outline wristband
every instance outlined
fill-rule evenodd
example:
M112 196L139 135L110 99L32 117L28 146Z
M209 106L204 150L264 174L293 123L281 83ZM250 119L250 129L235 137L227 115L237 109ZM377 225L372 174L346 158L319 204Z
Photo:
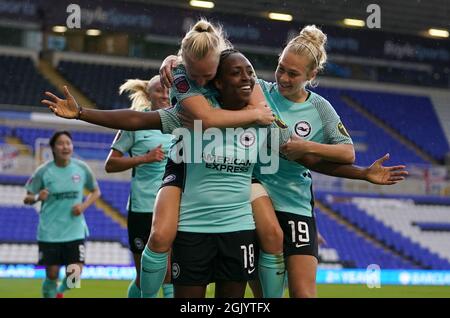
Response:
M34 201L36 204L36 202L40 201L39 198L39 194L36 194L34 197Z
M74 117L78 120L80 120L83 110L82 106L78 106L78 112L76 117Z

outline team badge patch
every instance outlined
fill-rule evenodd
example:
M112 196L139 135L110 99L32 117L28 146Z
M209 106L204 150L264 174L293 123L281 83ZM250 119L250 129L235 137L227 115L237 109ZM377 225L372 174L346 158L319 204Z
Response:
M337 127L340 133L345 136L347 137L351 137L350 136L344 125L343 126L342 122L339 122Z
M140 238L135 238L134 241L134 243L137 249L142 250L144 249L144 243L142 239Z
M178 263L173 263L172 266L172 276L173 278L177 278L179 276L180 272L180 265L179 267Z
M250 147L255 143L256 139L256 138L255 134L251 131L246 131L248 132L244 132L240 137L240 143L245 147Z
M190 86L185 76L182 76L175 79L174 82L176 88L179 93L185 93L190 90Z
M175 180L176 179L176 175L172 174L169 175L165 177L167 178L164 178L163 183L164 184L168 183Z
M299 136L304 138L310 135L311 131L311 126L308 122L304 121L301 121L295 124L295 133Z
M77 183L80 182L80 178L81 179L79 175L78 174L74 174L73 176L72 174L72 179L73 183Z

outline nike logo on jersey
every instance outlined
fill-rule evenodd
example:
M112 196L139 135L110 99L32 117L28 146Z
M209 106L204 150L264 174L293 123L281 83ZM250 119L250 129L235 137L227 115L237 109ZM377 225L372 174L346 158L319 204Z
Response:
M252 268L254 269L249 269L248 272L248 274L252 274L255 270L257 268Z
M311 244L298 244L297 242L296 247L298 248L310 245Z
M286 272L284 271L278 271L277 270L276 275L282 275Z

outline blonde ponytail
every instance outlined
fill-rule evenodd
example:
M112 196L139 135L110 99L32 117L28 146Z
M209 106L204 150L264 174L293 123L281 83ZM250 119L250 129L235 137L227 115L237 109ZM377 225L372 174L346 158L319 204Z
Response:
M129 98L132 102L130 109L138 111L142 111L148 108L151 108L151 103L147 95L146 91L149 81L146 81L138 79L130 79L120 86L119 91L119 95L125 92L129 93Z
M232 47L231 43L225 37L222 27L219 25L214 25L202 17L189 31L188 31L182 41L179 55L185 63L187 57L197 60L200 60L212 52L219 56L222 51Z

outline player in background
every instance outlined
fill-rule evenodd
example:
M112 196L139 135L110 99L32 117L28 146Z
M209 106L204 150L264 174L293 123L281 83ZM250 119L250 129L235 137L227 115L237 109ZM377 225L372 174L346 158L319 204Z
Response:
M105 169L108 173L119 172L132 169L131 190L128 200L127 207L128 212L127 221L129 244L130 249L133 254L136 270L136 277L130 284L128 290L128 298L141 298L140 279L141 257L150 234L154 203L162 181L166 163L165 154L169 147L173 135L163 134L157 130L121 131L117 134L105 163ZM131 109L142 112L169 107L168 89L161 86L159 76L155 76L147 81L135 79L126 81L120 88L119 93L130 92L129 98L132 102ZM162 287L164 298L173 298L173 286L170 282L170 269L166 273L165 283ZM128 158L123 154L129 154Z
M72 157L73 153L72 135L67 131L59 131L54 133L49 142L53 155L53 160L40 165L27 182L25 186L27 193L23 203L31 205L41 201L41 205L37 235L39 250L39 265L45 265L46 275L42 285L42 294L44 298L62 297L63 292L76 286L80 279L83 265L85 261L85 240L88 235L88 230L84 216L85 210L99 198L100 192L97 182L91 170L86 163ZM59 272L61 266L66 266L66 276L58 287L57 285ZM89 193L83 201L83 189L87 189Z

